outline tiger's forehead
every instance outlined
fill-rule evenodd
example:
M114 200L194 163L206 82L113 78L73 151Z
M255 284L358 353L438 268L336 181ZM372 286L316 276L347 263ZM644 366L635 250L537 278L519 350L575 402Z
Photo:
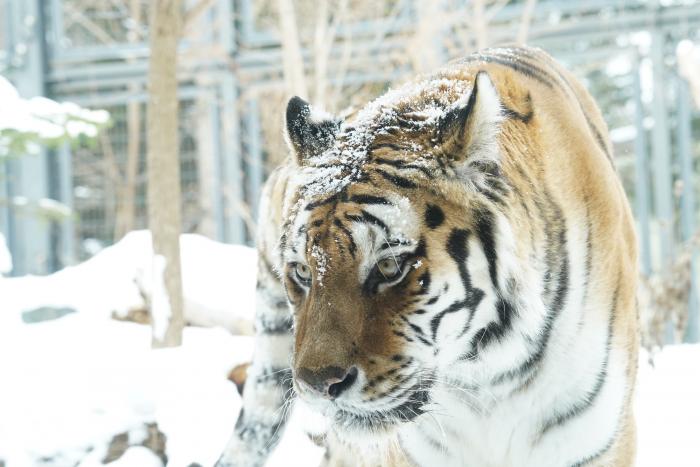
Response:
M429 152L432 147L426 134L431 134L443 114L461 98L468 95L472 87L471 76L463 76L459 79L439 77L433 79L410 82L379 97L351 116L342 125L333 145L317 156L306 159L304 166L300 167L296 178L302 198L316 197L334 193L352 183L362 179L364 166L371 161L371 156L378 143L396 143L395 147L402 147L407 158L414 158L422 152ZM430 165L429 157L424 163Z
M416 208L408 197L392 191L382 191L363 185L350 184L334 196L321 199L313 199L300 203L297 213L287 230L287 242L284 254L287 262L303 260L325 267L321 258L328 255L344 257L349 261L362 263L375 258L385 247L414 246L420 236L420 222Z

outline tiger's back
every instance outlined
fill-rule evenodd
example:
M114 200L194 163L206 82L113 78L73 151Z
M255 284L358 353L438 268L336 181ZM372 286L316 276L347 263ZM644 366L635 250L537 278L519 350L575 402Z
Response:
M291 352L291 334L284 345L294 356L295 386L302 398L328 416L333 438L350 445L377 448L375 434L383 433L393 461L383 454L372 460L384 464L518 466L633 465L635 442L631 404L637 364L636 244L631 213L614 168L606 126L593 100L577 80L540 50L525 48L490 49L452 63L428 78L421 78L371 104L348 122L315 119L290 103L287 117L292 149L297 157L268 188L270 206L280 206L269 219L283 242L264 241L260 256L281 272L295 315L295 344ZM377 287L367 287L388 248L401 274L394 283L379 276ZM283 290L273 274L263 274L263 289ZM253 366L279 372L283 360L276 358L274 364L257 361ZM328 190L329 167L341 167L333 187ZM359 275L361 284L354 293L351 278ZM272 397L268 406L278 407L284 398ZM414 224L396 221L397 210ZM266 405L247 396L246 406ZM300 270L310 275L308 284L298 276ZM343 368L329 379L328 368ZM335 383L343 394L332 392ZM270 338L261 331L259 341Z

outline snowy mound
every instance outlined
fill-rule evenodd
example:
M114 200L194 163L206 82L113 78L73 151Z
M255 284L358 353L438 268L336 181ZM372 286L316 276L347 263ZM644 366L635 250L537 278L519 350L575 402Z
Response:
M29 276L0 280L0 295L4 307L0 311L0 323L20 320L23 312L47 306L71 308L94 316L109 317L112 313L125 317L133 309L144 309L151 290L153 256L150 231L130 232L118 243L101 251L88 261L47 276ZM182 234L181 239L181 255L185 304L185 318L190 323L203 326L221 326L236 334L251 334L254 313L256 262L255 249L239 245L222 244L194 234Z

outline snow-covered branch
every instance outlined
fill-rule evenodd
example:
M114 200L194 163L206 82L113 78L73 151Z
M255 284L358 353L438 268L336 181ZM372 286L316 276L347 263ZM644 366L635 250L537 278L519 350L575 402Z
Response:
M99 129L109 121L109 112L102 110L90 110L69 102L58 102L44 97L22 98L14 86L4 77L0 75L0 157L4 157L38 152L38 143L49 144L56 144L82 136L95 137Z

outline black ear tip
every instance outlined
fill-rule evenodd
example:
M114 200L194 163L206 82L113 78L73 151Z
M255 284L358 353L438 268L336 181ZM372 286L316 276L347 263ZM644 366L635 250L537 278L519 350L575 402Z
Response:
M293 96L289 101L287 106L286 115L287 121L290 122L297 120L299 116L304 116L308 115L309 111L309 104L303 99L297 96Z

